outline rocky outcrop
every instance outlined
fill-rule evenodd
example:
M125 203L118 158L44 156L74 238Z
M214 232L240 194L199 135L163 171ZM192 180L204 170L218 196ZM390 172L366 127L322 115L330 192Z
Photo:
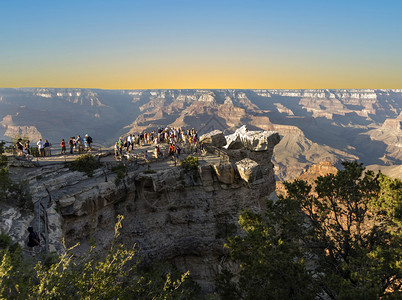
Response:
M200 142L201 143L210 145L218 148L222 147L226 145L226 140L224 135L222 131L218 130L214 130L214 131L207 133L201 136L199 140Z
M384 122L382 127L385 128L394 130L398 130L398 131L402 130L402 121L398 119L386 119Z
M244 181L248 183L255 184L259 183L259 181L263 179L261 168L259 164L252 160L248 158L246 158L236 163L236 166L240 176Z
M234 134L226 136L226 149L236 149L243 148L253 151L272 151L274 146L280 142L280 137L278 133L273 131L249 131L246 125L243 125L242 127L236 130Z
M13 119L11 115L6 115L0 123L0 126L3 127L4 134L3 132L2 135L9 138L9 139L19 137L26 137L32 141L38 141L42 136L41 134L36 127L32 126L19 125L19 126L14 124Z
M313 186L315 185L315 180L317 180L317 178L321 176L325 176L329 174L335 174L339 171L338 170L331 162L327 161L323 161L316 164L309 166L301 175L294 179L303 180L305 181L309 184ZM278 181L276 183L276 192L280 195L286 195L286 189L283 183Z
M224 246L225 238L229 235L239 234L238 216L241 211L248 208L258 212L264 207L267 197L275 191L275 181L271 159L274 146L280 140L277 133L262 133L253 132L253 136L261 136L261 143L245 143L245 147L233 150L225 150L216 146L217 154L207 153L199 157L199 167L190 171L178 166L168 165L169 161L156 162L150 165L151 171L143 164L128 165L127 173L122 180L116 180L116 174L112 171L110 162L94 172L93 177L89 177L84 173L72 171L63 164L26 168L13 168L14 176L28 181L35 205L41 200L46 209L49 222L48 229L49 251L63 251L62 238L69 247L79 242L80 246L75 249L77 256L87 251L91 240L96 242L97 249L101 251L109 244L113 236L113 226L118 214L125 215L121 237L122 242L131 247L135 243L145 262L168 261L175 264L180 270L189 270L194 280L198 282L204 291L213 291L214 287L213 279L221 267L221 257L226 254ZM26 228L29 223L36 225L36 212L23 212L13 209L2 208L1 231L8 233L15 240L23 243L26 236Z

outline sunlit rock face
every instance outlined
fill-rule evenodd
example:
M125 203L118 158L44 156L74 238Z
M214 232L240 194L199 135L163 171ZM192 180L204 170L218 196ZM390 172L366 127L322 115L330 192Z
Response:
M220 148L226 145L226 140L224 134L219 130L215 130L213 131L205 134L200 137L199 141L204 144L208 144L212 146Z
M227 150L220 147L214 147L218 154L207 152L200 156L198 168L188 171L179 166L167 166L165 162L151 163L151 168L155 172L147 172L147 165L139 165L129 170L122 181L116 182L116 174L110 170L110 163L95 171L91 178L84 173L69 170L63 163L39 167L19 160L10 162L12 175L28 182L32 196L32 202L37 206L38 201L43 201L48 217L49 250L62 252L64 248L62 241L64 237L68 247L80 243L79 247L75 248L76 255L84 254L88 250L90 241L95 241L98 251L105 251L112 239L117 215L124 215L123 226L120 237L122 242L128 246L136 245L146 264L164 261L173 262L181 271L190 270L191 275L206 293L214 290L214 278L223 265L222 256L227 254L224 246L225 238L230 235L241 234L238 224L238 216L246 208L259 212L263 208L269 195L274 196L275 184L273 165L271 161L273 150L280 139L278 133L257 132L253 131L253 142L258 135L261 141L252 143L244 139L244 146L233 150ZM1 215L0 230L10 235L12 239L23 244L26 239L26 227L32 223L36 227L37 211L24 211L12 206L3 206ZM224 145L227 139L219 132L209 136L219 136L215 145Z

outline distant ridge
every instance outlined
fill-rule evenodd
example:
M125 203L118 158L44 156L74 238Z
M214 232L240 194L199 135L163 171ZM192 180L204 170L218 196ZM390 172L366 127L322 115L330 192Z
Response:
M323 161L329 161L336 166L342 160L352 160L357 159L366 165L381 166L385 169L402 164L402 135L401 131L402 109L402 89L239 89L193 89L125 90L34 88L9 89L3 88L0 92L0 138L10 139L14 135L28 136L34 141L40 137L47 138L53 143L59 143L61 139L88 133L92 135L96 141L109 146L120 136L164 126L195 128L201 131L219 129L228 134L245 123L250 129L277 130L283 137L281 143L275 148L274 161L277 179L293 179L311 165Z

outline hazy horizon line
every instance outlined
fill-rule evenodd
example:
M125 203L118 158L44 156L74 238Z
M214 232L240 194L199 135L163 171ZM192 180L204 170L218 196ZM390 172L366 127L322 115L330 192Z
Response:
M353 87L351 88L232 88L234 87L228 88L224 87L220 88L109 88L87 87L57 87L35 86L27 86L23 87L0 87L0 89L72 89L95 90L116 90L114 91L123 90L133 90L137 91L158 90L402 90L402 87L398 88L368 88L370 87L362 88Z

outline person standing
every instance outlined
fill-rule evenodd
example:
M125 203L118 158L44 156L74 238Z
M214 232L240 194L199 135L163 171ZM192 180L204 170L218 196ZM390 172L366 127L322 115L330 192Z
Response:
M60 144L61 148L61 155L65 155L66 151L66 144L64 139L63 138Z
M123 143L122 138L120 137L117 143L118 143L118 146L120 154L122 153Z
M133 152L134 148L135 139L134 135L130 134L131 145L131 149Z
M69 142L68 141L70 148L70 154L73 154L74 146L74 137L70 137Z
M87 150L88 148L88 144L87 139L88 135L85 135L83 139L84 143L84 149Z
M178 160L180 156L181 150L181 149L178 144L175 145L176 159Z
M40 246L40 239L38 233L34 231L33 227L31 226L30 225L27 229L29 233L27 246L30 247L33 256L34 254L34 247L39 246Z
M147 163L148 165L150 160L149 155L147 150L144 150L144 158L146 163Z
M118 158L120 154L120 149L118 143L119 142L116 142L114 147L115 157L116 158Z
M44 145L43 143L45 156L51 156L50 144L47 139L46 141L45 139Z
M173 144L170 144L170 145L168 149L168 156L171 157L172 161L174 158L175 152Z
M76 150L77 148L79 153L83 153L83 148L82 143L83 145L83 139L79 136L81 135L77 135L77 139L76 137L75 142Z
M17 151L17 155L19 156L23 156L23 149L22 140L23 139L19 138L15 145Z
M29 154L30 156L31 152L30 146L30 142L28 139L25 143L25 149L28 155Z
M39 155L41 157L45 156L44 155L44 144L41 138L37 143Z
M89 151L93 150L91 148L91 145L93 141L91 137L91 135L90 137L87 133L86 138L89 150Z

